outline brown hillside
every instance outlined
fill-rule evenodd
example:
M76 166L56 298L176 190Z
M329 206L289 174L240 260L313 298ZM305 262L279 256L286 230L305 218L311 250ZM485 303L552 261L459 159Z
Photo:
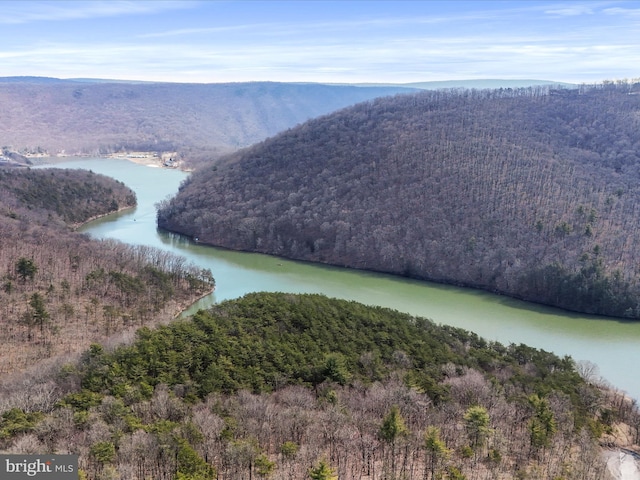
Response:
M188 158L211 158L252 144L309 119L361 101L412 89L394 87L331 86L316 84L246 83L229 84L101 83L64 81L52 82L37 82L26 80L19 82L4 82L0 78L0 119L3 145L20 152L77 153L102 154L123 150L178 151Z
M0 375L18 372L48 358L82 352L92 342L101 341L113 334L145 324L165 321L213 287L211 274L189 264L182 258L144 246L133 247L113 241L96 241L73 231L69 226L85 222L92 218L134 206L136 201L134 192L120 182L88 171L53 169L32 170L0 167L0 341L2 348L0 355Z
M478 287L578 311L636 318L640 317L638 274L640 233L638 229L640 153L638 85L604 85L576 90L549 90L542 88L514 90L433 92L370 101L307 123L230 157L224 164L199 171L159 213L159 226L196 237L209 244Z

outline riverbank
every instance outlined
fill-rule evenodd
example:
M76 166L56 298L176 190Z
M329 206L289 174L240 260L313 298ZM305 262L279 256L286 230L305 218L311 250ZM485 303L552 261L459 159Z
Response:
M175 159L175 157L168 156L165 154L161 157L154 154L150 156L148 155L141 155L135 154L131 155L125 154L116 154L118 155L107 156L107 158L123 159L137 164L155 168L163 168L180 170L186 172L190 172L193 170L186 166L184 161Z
M160 153L139 151L141 152L129 152L97 155L87 154L65 155L67 154L47 155L40 154L36 155L26 155L25 157L35 165L39 166L48 165L55 165L71 161L75 159L119 159L129 161L133 163L154 168L162 168L179 170L187 172L192 171L179 156L177 152L166 152ZM19 166L29 166L26 163Z
M88 223L95 220L106 217L110 215L122 212L136 208L136 204L118 208L117 210L98 215L93 216L82 222L75 223L70 225L73 231L77 230Z

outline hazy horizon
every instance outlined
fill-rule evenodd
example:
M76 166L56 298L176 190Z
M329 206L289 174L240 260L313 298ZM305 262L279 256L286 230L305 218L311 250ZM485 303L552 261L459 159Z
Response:
M187 83L215 83L261 81L329 83L403 83L475 79L535 79L573 83L588 83L638 77L640 60L640 1L516 1L233 1L5 1L0 16L3 39L0 76L39 76L65 79L80 78Z

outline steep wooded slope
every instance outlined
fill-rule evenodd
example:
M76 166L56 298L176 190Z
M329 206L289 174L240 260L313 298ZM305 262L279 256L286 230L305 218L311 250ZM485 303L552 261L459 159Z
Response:
M93 218L136 205L135 193L122 183L101 175L81 170L0 168L0 321L0 374L15 373L52 357L81 351L93 341L103 340L110 335L142 324L171 319L176 313L214 286L211 274L185 262L184 258L143 246L130 246L113 241L95 241L68 228Z
M608 85L571 91L523 90L434 92L370 101L312 121L234 155L221 165L201 170L190 177L177 196L159 210L159 226L199 238L200 242L227 247L473 286L579 311L638 318L640 314L638 281L640 190L637 183L640 172L640 96L635 85Z
M158 84L99 83L64 81L37 82L33 79L20 82L3 82L0 77L0 118L3 146L10 146L16 151L38 152L43 150L53 154L63 150L67 153L108 153L120 150L179 151L188 156L213 156L247 146L311 118L369 99L412 89L396 87L372 87L332 86L315 84L249 83L225 84Z
M38 170L11 168L0 168L0 212L6 213L12 218L21 217L23 221L42 224L46 222L64 224L78 224L86 222L95 217L115 212L123 208L136 206L136 197L134 192L122 183L111 178L88 171L63 169Z
M32 451L61 451L78 454L87 478L160 479L236 479L269 478L276 480L316 478L366 479L549 479L586 480L607 478L599 444L605 433L627 425L632 444L638 441L638 410L619 394L603 390L580 378L571 360L522 345L505 346L486 341L469 332L391 310L313 295L257 293L221 303L186 320L155 329L139 329L134 343L111 350L93 344L80 362L24 385L0 384L0 449L20 455ZM309 475L324 461L337 476Z

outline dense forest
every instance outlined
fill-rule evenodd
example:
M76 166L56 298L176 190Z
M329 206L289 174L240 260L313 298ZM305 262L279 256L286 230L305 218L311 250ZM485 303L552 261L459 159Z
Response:
M221 303L188 319L153 329L141 328L132 344L111 348L93 344L78 362L44 373L29 384L4 384L0 392L0 449L10 453L65 452L80 454L81 479L163 480L246 479L402 479L605 479L606 468L600 445L624 429L631 443L639 441L640 419L636 408L621 395L591 384L578 374L572 360L522 345L505 346L486 341L469 332L391 310L314 295L259 293Z
M311 118L369 99L414 89L390 86L372 87L259 82L224 84L129 83L117 83L30 78L9 78L0 78L0 121L3 125L2 146L23 154L47 153L52 156L59 153L99 155L123 151L177 151L184 162L193 164L202 159L210 159L259 141Z
M136 201L134 192L120 182L89 171L53 169L36 170L13 168L0 168L0 341L0 374L19 373L30 367L41 368L37 362L81 352L92 342L103 341L117 333L132 330L139 326L172 319L175 314L215 286L211 273L186 263L185 259L147 247L132 247L112 241L96 241L73 231L73 227L96 217L134 206Z
M38 224L54 223L71 225L84 223L93 218L115 212L121 209L135 206L136 200L135 193L121 182L89 171L52 169L47 171L26 169L5 168L0 170L0 201L5 215L17 219L19 210L22 221Z
M162 204L157 217L161 227L197 238L199 242L241 250L265 252L292 258L385 272L481 288L576 311L640 319L639 251L640 173L640 83L606 82L571 90L542 87L519 89L437 91L372 100L308 122L197 171L185 183L176 197Z

